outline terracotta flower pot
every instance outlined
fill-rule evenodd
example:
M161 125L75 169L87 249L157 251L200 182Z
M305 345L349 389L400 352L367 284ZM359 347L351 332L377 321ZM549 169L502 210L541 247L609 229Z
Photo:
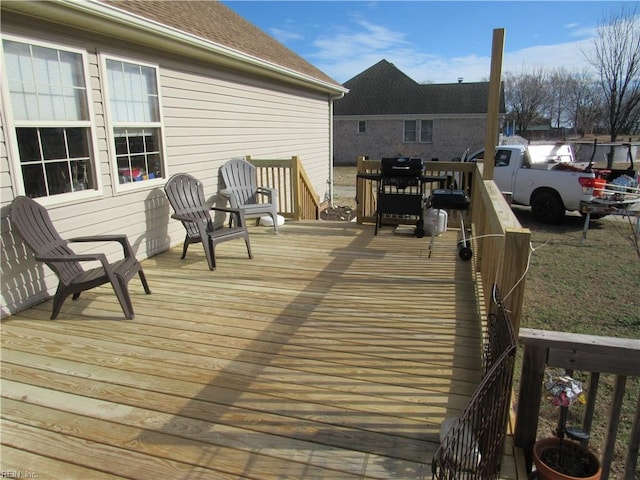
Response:
M558 466L557 461L560 451L560 439L556 437L552 437L539 440L535 443L533 451L533 459L538 475L538 480L568 480L577 478L591 480L599 480L601 476L602 468L599 460L592 452L582 446L578 443L566 439L562 441L562 448L563 464L567 469ZM583 468L575 468L581 466Z

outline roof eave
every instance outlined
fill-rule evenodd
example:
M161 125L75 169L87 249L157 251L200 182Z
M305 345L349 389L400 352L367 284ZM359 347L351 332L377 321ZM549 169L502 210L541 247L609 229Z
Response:
M65 25L104 34L191 58L248 73L283 81L287 83L334 95L342 95L348 91L345 87L313 77L182 31L95 0L51 0L46 2L2 1L2 8Z

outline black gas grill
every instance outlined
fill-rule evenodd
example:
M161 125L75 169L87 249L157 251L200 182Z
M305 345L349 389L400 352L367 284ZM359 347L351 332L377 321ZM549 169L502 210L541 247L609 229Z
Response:
M381 173L381 182L386 185L395 187L398 189L404 189L411 186L416 187L420 185L420 179L422 175L424 166L421 158L394 157L392 158L382 158L380 171Z
M424 183L436 181L444 182L444 177L423 176L424 166L422 158L400 157L382 158L379 178L370 177L378 182L375 235L382 224L383 215L392 216L412 217L416 222L415 237L423 237L425 233L423 216L425 200L424 195Z

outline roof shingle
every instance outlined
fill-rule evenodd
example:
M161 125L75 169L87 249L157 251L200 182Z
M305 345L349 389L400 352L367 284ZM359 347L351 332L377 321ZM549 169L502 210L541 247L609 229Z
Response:
M342 86L323 72L220 2L215 0L192 1L124 0L100 0L101 2L187 33L294 71L337 86Z
M382 60L376 64L349 80L343 85L351 90L345 97L335 102L334 115L378 115L401 114L487 114L489 82L438 84L419 84L407 76L391 63L386 60ZM504 102L500 111L504 111Z

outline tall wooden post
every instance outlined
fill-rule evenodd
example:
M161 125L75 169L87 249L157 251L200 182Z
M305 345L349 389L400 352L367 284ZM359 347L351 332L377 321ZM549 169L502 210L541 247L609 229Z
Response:
M493 39L491 61L490 81L487 114L487 123L485 141L485 147L483 171L483 179L492 181L494 168L495 147L498 141L499 129L498 115L499 115L501 83L502 59L503 55L505 28L493 29Z

